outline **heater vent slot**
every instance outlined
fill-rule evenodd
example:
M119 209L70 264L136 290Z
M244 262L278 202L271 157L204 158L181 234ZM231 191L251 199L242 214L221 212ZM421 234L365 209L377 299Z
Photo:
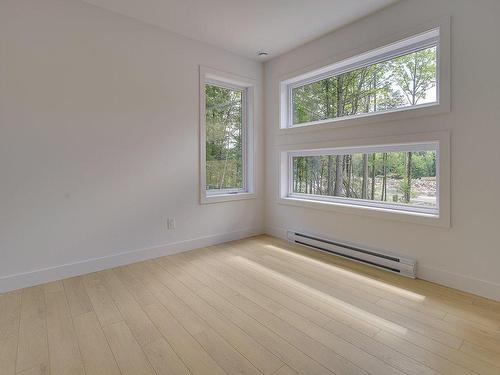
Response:
M416 261L408 258L382 252L377 250L369 249L357 245L329 239L319 236L293 231L288 231L288 239L292 242L318 250L355 261L413 278L416 278Z

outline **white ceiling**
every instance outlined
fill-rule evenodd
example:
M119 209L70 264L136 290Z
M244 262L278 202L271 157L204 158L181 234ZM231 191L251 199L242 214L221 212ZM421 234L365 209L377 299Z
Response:
M135 18L196 40L202 41L251 58L257 58L256 51L263 50L269 53L268 59L276 56L380 9L399 0L83 0L89 3Z

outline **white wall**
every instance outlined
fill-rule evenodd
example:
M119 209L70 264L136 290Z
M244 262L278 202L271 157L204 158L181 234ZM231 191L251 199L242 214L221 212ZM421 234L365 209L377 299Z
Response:
M75 0L1 0L0 6L0 291L170 252L243 236L262 231L263 216L261 176L262 64L242 58L221 50ZM200 64L258 80L256 99L257 192L261 194L259 199L207 205L199 205L198 68ZM177 228L173 231L166 231L166 216L176 216ZM152 248L144 252L122 253Z
M500 250L498 236L500 225L500 176L498 172L500 159L500 111L499 98L500 76L497 72L500 59L500 51L498 47L500 2L496 0L406 0L270 61L265 64L265 114L266 226L269 233L283 236L285 230L290 228L303 230L408 255L418 260L420 277L494 298L500 299ZM353 127L280 135L278 130L278 82L282 76L376 41L443 16L451 16L451 113L386 123L374 123ZM436 227L305 208L276 204L278 194L277 145L291 144L426 132L438 130L451 130L451 228L447 229Z

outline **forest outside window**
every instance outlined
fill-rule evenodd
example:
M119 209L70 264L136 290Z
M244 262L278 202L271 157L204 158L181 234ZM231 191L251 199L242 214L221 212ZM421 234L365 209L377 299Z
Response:
M245 94L245 90L225 87L214 84L207 83L205 87L206 109L206 191L211 194L241 192L245 190L244 177L244 157L243 146L244 138L243 125Z
M400 111L439 104L439 28L438 28L345 60L306 74L281 82L282 100L282 128L310 125L389 112Z
M386 209L396 211L425 214L439 217L439 142L428 143L373 146L306 151L295 151L287 153L288 173L288 190L285 198L317 201Z
M252 194L251 153L251 131L250 127L252 107L250 97L253 91L247 84L236 84L233 80L224 80L224 77L215 77L203 71L202 77L203 83L200 87L201 109L201 133L202 202L219 201L247 198Z

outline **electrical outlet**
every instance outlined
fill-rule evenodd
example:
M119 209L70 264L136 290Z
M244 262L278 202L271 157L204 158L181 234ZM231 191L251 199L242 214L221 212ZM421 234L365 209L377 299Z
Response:
M167 228L168 230L172 230L175 229L176 225L175 218L173 217L169 218L167 218Z

